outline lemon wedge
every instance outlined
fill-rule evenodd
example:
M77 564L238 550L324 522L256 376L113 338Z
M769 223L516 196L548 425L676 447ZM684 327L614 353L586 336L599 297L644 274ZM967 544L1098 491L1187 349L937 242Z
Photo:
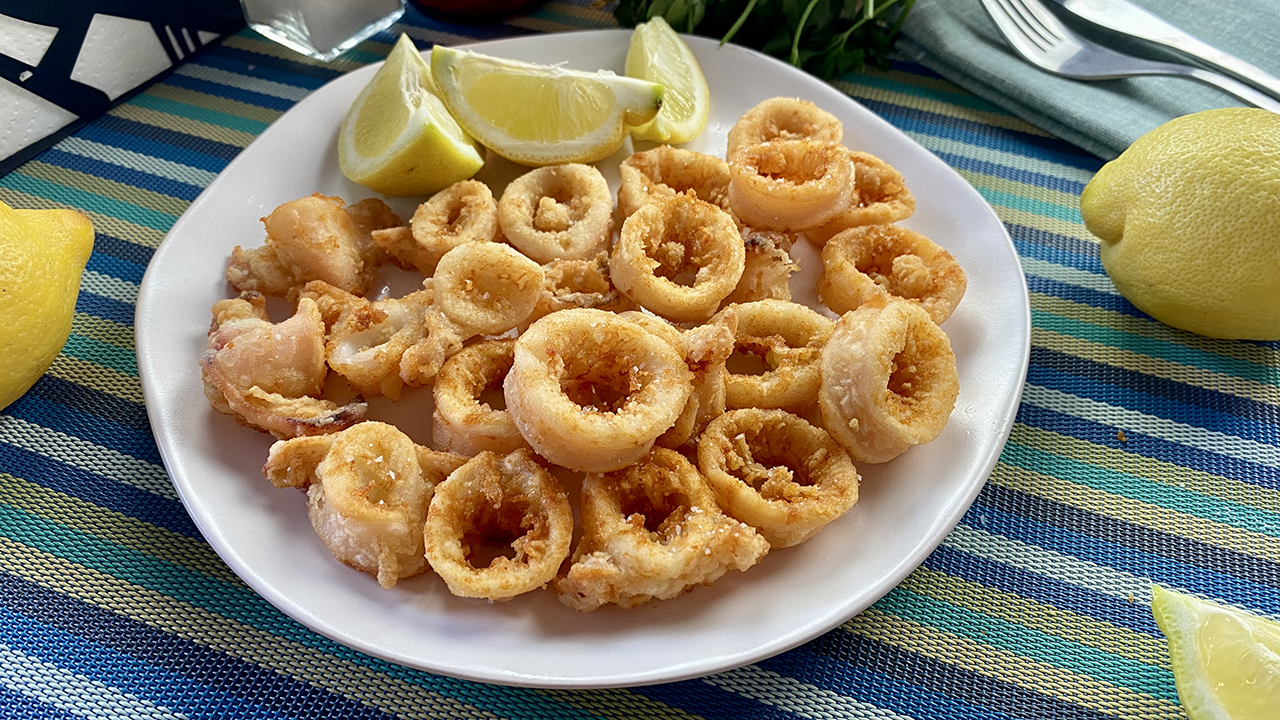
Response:
M663 104L657 116L649 122L631 130L634 138L672 144L687 142L698 136L706 128L710 106L710 94L708 86L695 57L688 46L660 15L647 22L637 25L632 35L625 63L625 72L627 76L660 83L664 88Z
M1153 616L1169 642L1169 651L1179 697L1189 720L1274 720L1280 704L1280 623L1169 590L1153 586Z
M438 46L433 50L431 66L434 80L448 109L466 131L499 155L521 164L536 166L570 162L592 162L608 156L621 147L629 125L643 124L656 116L662 103L663 89L661 85L604 71L591 73L526 63Z
M411 196L431 193L473 176L484 163L483 151L462 129L436 94L429 66L408 37L402 34L383 65L353 103L342 125L339 138L339 165L344 175L353 181L388 196Z

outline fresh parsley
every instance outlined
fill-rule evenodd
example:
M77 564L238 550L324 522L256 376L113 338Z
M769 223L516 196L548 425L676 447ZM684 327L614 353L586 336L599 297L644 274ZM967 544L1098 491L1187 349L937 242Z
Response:
M867 66L888 69L887 57L901 25L915 0L620 0L613 13L622 26L631 27L660 15L677 31L718 38L753 47L828 80Z

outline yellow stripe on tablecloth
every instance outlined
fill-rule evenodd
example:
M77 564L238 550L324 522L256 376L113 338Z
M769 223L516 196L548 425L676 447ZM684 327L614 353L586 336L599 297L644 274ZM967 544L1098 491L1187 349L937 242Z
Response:
M1032 309L1138 336L1184 346L1201 351L1273 368L1280 367L1280 351L1258 344L1214 339L1175 329L1151 319L1118 312L1042 293L1031 291L1030 302Z
M740 668L701 678L702 682L781 709L790 714L813 720L830 720L835 717L847 720L869 719L880 720L910 720L914 719L827 689L807 683L802 680L749 664Z
M205 542L140 520L6 473L0 473L0 502L21 511L78 531L219 580L237 585L243 584Z
M1020 119L997 111L988 111L948 102L944 100L870 85L841 80L832 83L836 88L856 99L863 99L917 110L994 127L1046 137L1044 132ZM954 86L938 85L929 85L926 78L898 73L890 81L919 87L939 92L954 91ZM849 135L854 133L854 128L848 128ZM884 73L878 73L881 78L885 78Z
M1280 539L1236 526L1228 525L1084 485L1027 469L1000 463L988 479L989 483L1161 532L1175 535L1251 556L1280 562Z
M1142 374L1191 385L1275 406L1280 406L1280 386L1268 385L1243 378L1161 358L1037 327L1032 327L1032 344L1076 357Z
M263 123L269 124L284 113L281 111L173 85L157 84L148 89L144 94L150 96L181 103Z
M135 351L135 338L133 329L110 320L83 313L78 312L73 315L72 333L87 338L125 350L130 351Z
M0 569L46 588L133 619L150 626L379 709L407 718L469 718L477 720L496 720L498 716L304 644L276 636L252 626L0 536Z
M571 690L545 689L537 691L541 694L572 707L583 710L597 717L618 718L628 720L634 718L678 720L702 720L702 716L691 714L679 708L668 705L623 688L613 689Z
M968 671L1069 703L1077 704L1105 714L1149 720L1186 720L1179 705L1055 666L958 636L921 623L891 615L872 607L842 626L842 630L907 650Z
M925 567L920 567L903 581L901 588L988 616L1112 654L1166 669L1171 669L1164 640L1041 602Z
M78 190L132 205L176 218L188 207L189 201L173 197L120 182L73 170L50 165L33 159L14 172L51 183Z
M136 122L240 148L248 146L257 136L256 134L233 129L222 126L130 104L126 102L111 109L108 114Z
M47 373L60 379L94 389L117 398L140 405L144 402L140 381L138 377L124 373L64 354L59 354L54 360Z
M1115 448L1097 444L1048 430L1015 422L1009 441L1116 472L1140 477L1187 491L1215 498L1223 501L1252 507L1269 512L1280 512L1280 490L1273 489L1202 471Z

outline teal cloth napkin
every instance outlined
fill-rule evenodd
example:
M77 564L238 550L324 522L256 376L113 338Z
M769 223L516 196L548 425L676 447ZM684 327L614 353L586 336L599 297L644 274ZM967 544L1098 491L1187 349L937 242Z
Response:
M1107 160L1115 157L1140 136L1172 118L1207 109L1242 105L1240 101L1200 82L1183 78L1149 77L1087 82L1051 75L1027 63L1011 49L977 0L917 0L902 30L897 49L907 57L1038 126ZM1275 0L1130 0L1208 43L1254 64L1273 75L1280 76L1280 7ZM1053 11L1077 32L1122 52L1165 61L1188 62L1180 56L1158 47L1094 29L1072 19L1057 6Z

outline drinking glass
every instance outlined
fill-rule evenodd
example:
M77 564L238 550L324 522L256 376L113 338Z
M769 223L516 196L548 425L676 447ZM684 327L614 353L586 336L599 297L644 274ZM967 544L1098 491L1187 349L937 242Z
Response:
M327 62L363 40L393 24L404 13L404 0L240 0L248 25L261 34L300 53Z

